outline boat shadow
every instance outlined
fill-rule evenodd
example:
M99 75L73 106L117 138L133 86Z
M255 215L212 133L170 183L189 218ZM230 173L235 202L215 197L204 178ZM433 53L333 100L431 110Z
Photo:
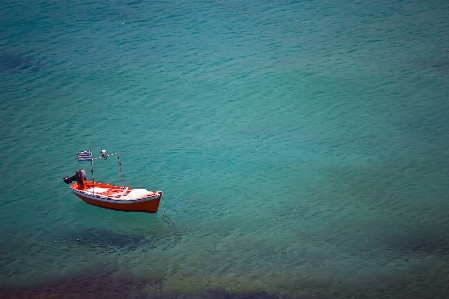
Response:
M137 233L128 233L121 231L120 232L112 230L100 228L86 228L70 231L66 231L60 238L61 243L71 247L74 246L87 247L93 249L101 249L103 252L106 248L112 251L112 252L123 251L127 252L139 249L146 250L151 250L157 247L164 247L164 249L175 246L182 238L185 232L177 229L172 225L169 224L162 227L151 229L153 230L141 230Z
M74 245L79 246L87 247L95 249L99 248L103 249L108 248L118 250L131 251L143 246L153 248L155 245L143 235L120 233L105 229L88 228L69 232L64 235L62 242L67 245L72 246Z

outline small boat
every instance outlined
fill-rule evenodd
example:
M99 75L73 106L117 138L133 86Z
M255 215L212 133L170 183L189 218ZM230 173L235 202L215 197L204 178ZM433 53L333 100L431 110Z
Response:
M66 176L63 179L65 183L70 184L70 188L74 194L87 203L96 206L108 209L131 212L142 212L157 213L160 202L163 198L163 191L151 191L147 189L124 187L120 158L119 153L107 154L105 149L101 151L101 157L96 158L92 158L92 150L77 152L78 161L91 161L91 166L92 180L86 180L86 171L83 169L78 169L73 177ZM93 163L95 160L102 159L106 160L109 156L117 156L120 169L120 173L122 186L117 186L106 183L102 183L94 181Z

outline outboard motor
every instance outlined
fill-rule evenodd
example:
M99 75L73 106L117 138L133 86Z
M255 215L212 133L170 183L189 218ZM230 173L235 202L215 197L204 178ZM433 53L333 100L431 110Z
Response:
M75 175L71 177L67 176L63 178L63 179L66 184L70 184L75 181L82 185L86 179L86 173L84 169L80 169L76 171Z

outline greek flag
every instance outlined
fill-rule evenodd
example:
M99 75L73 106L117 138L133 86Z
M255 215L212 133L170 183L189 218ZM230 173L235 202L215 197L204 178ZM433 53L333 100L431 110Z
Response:
M80 161L92 161L92 154L91 150L88 150L84 151L80 151L76 153L79 162Z

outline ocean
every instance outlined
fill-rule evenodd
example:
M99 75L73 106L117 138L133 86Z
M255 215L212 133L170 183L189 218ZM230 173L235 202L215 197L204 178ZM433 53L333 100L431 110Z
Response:
M142 1L106 0L92 1L0 1L0 148L2 155L0 187L0 298L282 298L286 299L335 298L449 298L449 3L445 1L353 1L347 0L325 1ZM102 149L121 154L125 185L164 191L164 204L156 214L116 212L88 205L75 196L61 178L80 168L90 169L89 162L77 162L75 152L90 149L98 156ZM116 160L95 162L95 180L121 184Z

